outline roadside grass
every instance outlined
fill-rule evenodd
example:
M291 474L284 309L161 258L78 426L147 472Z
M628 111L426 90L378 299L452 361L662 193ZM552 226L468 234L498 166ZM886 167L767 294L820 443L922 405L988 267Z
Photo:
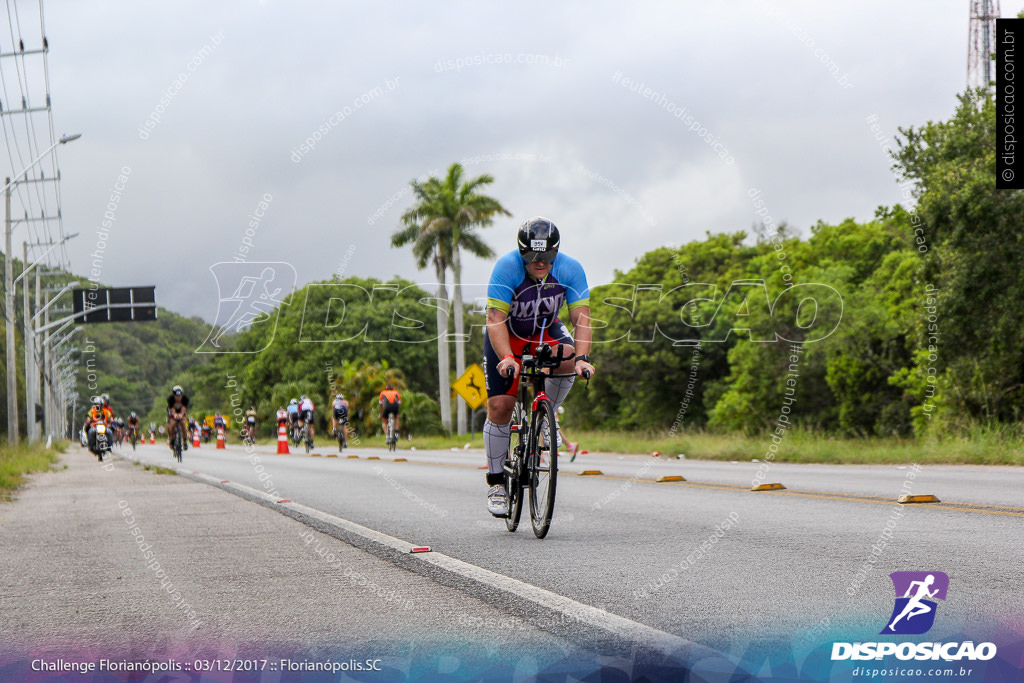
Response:
M169 468L157 465L144 464L142 467L145 471L151 471L159 475L172 475L176 476L178 474L176 470ZM135 463L138 465L141 463L137 462Z
M12 446L6 444L0 447L0 501L8 501L13 500L15 491L27 481L27 475L36 472L48 471L58 462L60 453L64 452L68 445L67 441L57 440L49 450L43 443L28 444L22 443Z
M1024 444L1016 428L977 428L962 436L941 438L843 438L802 430L792 430L782 437L773 454L769 449L773 444L770 433L755 437L732 434L717 434L703 431L679 432L672 436L660 432L578 431L567 428L563 432L568 439L579 443L581 449L596 452L649 455L656 451L665 457L684 455L687 459L729 461L772 460L778 462L834 464L896 464L909 463L934 464L1009 465L1024 466ZM399 441L398 450L418 449L461 450L469 443L469 448L483 449L482 435L478 432L474 437L423 436ZM373 439L360 445L384 448L383 439Z
M776 446L773 459L777 462L834 464L900 464L914 462L924 464L1024 465L1024 428L1015 426L991 427L977 426L958 436L916 438L878 437L838 437L802 429L789 430ZM722 434L703 431L680 431L671 436L667 432L598 430L584 431L566 427L562 429L567 439L580 444L580 448L593 452L646 455L657 452L666 458L684 454L687 459L728 461L767 460L771 452L771 433L767 431L762 435ZM480 449L484 448L482 434L478 431L472 436L413 436L412 440L401 438L397 450L462 450L466 447ZM386 448L382 435L376 434L349 446L360 448ZM319 449L336 447L336 443L318 432L316 444ZM277 438L258 438L259 445L276 445Z

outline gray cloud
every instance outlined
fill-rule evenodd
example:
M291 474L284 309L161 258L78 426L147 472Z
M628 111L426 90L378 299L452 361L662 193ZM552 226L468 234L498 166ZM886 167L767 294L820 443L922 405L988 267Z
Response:
M416 271L410 254L386 246L410 195L393 202L372 225L368 220L415 177L466 159L469 174L493 173L492 192L515 214L489 230L489 242L500 252L513 247L513 228L528 215L548 215L562 227L566 250L583 260L592 284L607 281L655 246L703 238L704 231L747 230L755 219L746 191L757 186L774 215L805 231L818 220L869 219L876 206L901 199L887 159L863 119L874 113L885 131L949 117L964 83L968 11L964 3L749 0L745 2L593 4L524 2L505 7L467 3L290 3L256 0L230 3L49 3L46 15L55 120L60 130L83 133L83 139L61 150L64 223L84 234L68 248L74 270L85 272L111 186L123 165L133 171L107 246L103 280L115 285L155 284L161 306L212 319L217 308L210 264L232 258L261 195L274 196L254 238L249 260L285 260L295 265L300 284L329 277L352 247L345 274L431 281L431 273ZM734 157L729 165L665 103L685 108ZM144 141L138 132L181 72L187 74ZM612 78L617 72L658 92L664 100L630 91ZM469 259L464 279L485 283L491 264ZM221 30L224 38L190 73L187 66ZM295 150L324 126L314 148L293 162ZM1005 17L1021 9L1003 6Z

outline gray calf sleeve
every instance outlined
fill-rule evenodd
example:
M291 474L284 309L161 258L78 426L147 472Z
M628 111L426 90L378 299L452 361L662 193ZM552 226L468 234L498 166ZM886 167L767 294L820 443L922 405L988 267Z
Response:
M511 421L503 425L496 424L487 419L484 424L483 430L485 450L488 460L488 472L492 474L502 473L503 465L509 450L511 430L510 429Z
M545 392L551 401L556 412L558 408L567 396L572 386L575 379L575 375L568 377L562 377L550 378L545 381Z

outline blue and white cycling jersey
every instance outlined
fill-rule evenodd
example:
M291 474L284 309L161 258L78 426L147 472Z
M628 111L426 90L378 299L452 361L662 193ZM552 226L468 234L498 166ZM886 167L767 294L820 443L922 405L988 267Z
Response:
M569 311L582 306L589 306L589 290L583 268L578 261L560 252L556 255L548 275L543 281L538 281L528 274L518 250L513 250L500 258L493 269L487 291L487 307L506 312L511 333L525 339L534 336L545 326L554 322L563 303L568 302Z

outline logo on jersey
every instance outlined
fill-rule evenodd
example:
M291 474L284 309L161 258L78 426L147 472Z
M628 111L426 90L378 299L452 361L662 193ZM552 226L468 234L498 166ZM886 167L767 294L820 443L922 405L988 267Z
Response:
M294 289L297 282L297 272L291 264L283 262L222 262L210 266L218 288L218 310L214 325L205 341L196 349L196 353L257 353L269 347L273 340L281 305ZM273 325L266 336L267 342L262 348L243 352L227 350L224 335L238 332L259 325Z
M949 583L949 576L943 572L898 571L890 574L896 596L893 611L886 626L879 634L901 634L906 635L926 633L933 625L936 614L937 603L932 598L945 601Z

